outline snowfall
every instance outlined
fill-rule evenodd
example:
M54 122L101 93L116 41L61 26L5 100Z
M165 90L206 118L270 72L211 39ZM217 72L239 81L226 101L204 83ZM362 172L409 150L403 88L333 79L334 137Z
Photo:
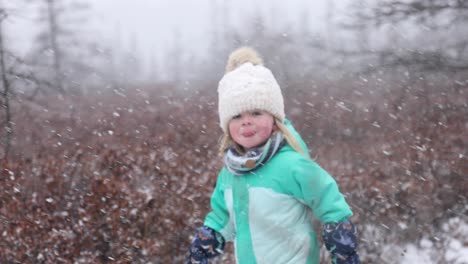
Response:
M458 264L468 264L468 222L456 217L457 218L452 218L443 225L443 233L438 237L423 237L418 244L407 244L402 246L392 245L380 245L383 251L380 259L385 260L385 263L414 264L414 263L435 264L443 263ZM364 236L363 240L366 240L366 234L373 233L369 231L374 228L366 228L362 235Z

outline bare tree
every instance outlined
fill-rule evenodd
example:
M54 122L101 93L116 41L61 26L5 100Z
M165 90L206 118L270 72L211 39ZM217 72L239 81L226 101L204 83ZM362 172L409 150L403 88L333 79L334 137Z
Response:
M87 10L90 9L88 5L78 0L74 1L52 0L41 0L39 10L38 24L43 26L36 38L36 44L32 51L28 57L28 61L37 67L36 73L42 72L41 79L48 80L52 83L55 90L61 93L76 92L80 92L81 84L91 77L93 72L95 72L94 66L96 58L106 60L103 53L101 57L96 50L100 50L99 45L89 42L80 30L85 28L83 26L86 22Z
M52 54L53 60L54 78L56 87L60 92L64 93L63 82L63 78L62 63L63 59L62 54L61 47L59 47L58 40L59 30L57 20L58 13L56 7L56 0L46 0L47 8L47 13L49 32L49 36L50 46Z
M355 31L359 28L367 27L380 32L380 37L386 39L386 44L366 50L355 50L353 55L371 55L375 59L372 63L373 67L367 69L374 70L382 67L389 68L409 67L422 72L444 72L448 73L459 72L466 72L468 68L468 38L466 34L462 33L468 24L468 1L453 1L435 0L431 1L417 0L405 1L391 0L372 2L366 0L353 4L351 8L354 12L355 21L342 26ZM400 41L405 42L404 46L400 45L398 37L393 33L396 29L404 33L400 33Z
M23 98L18 101L25 99L31 102L41 85L49 85L51 84L40 83L33 72L25 70L26 66L23 60L22 60L7 48L8 44L6 35L4 29L5 22L9 18L15 15L15 10L0 6L0 86L2 87L0 103L4 115L0 123L3 132L1 140L4 146L3 155L3 159L8 159L11 150L13 135L13 127L12 102L16 95L13 87L19 87L20 82L26 83L26 82L36 87L30 96L21 92Z
M1 82L3 87L2 96L2 107L5 113L5 119L2 123L2 127L4 131L4 135L3 144L5 145L4 150L4 159L7 159L9 154L11 142L12 133L13 129L11 120L10 97L10 83L8 79L5 58L5 53L3 29L3 23L7 16L7 12L4 8L0 7L0 68Z

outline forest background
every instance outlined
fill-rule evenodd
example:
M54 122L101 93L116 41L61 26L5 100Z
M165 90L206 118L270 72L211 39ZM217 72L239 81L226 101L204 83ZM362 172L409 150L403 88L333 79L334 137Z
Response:
M229 52L241 45L252 46L258 50L279 81L284 94L287 115L308 144L313 158L334 176L353 209L360 236L360 253L363 263L468 263L467 175L468 171L468 34L468 3L464 1L361 1L350 3L340 15L331 4L327 9L325 34L310 30L307 4L299 16L303 24L272 26L261 12L250 13L236 26L221 13L213 13L205 52L194 51L190 43L180 41L184 30L175 32L173 43L159 60L150 58L150 71L142 77L143 67L135 49L138 45L125 49L98 40L99 36L86 36L81 27L89 15L90 7L81 1L44 0L34 3L39 11L35 21L40 29L27 53L18 53L8 26L22 12L11 3L0 5L0 86L1 90L0 209L0 263L182 263L194 229L200 225L209 209L209 198L222 162L217 153L217 145L221 132L218 125L216 88ZM232 244L224 256L214 263L233 263ZM216 2L217 8L229 12L222 3ZM323 253L324 264L328 257Z

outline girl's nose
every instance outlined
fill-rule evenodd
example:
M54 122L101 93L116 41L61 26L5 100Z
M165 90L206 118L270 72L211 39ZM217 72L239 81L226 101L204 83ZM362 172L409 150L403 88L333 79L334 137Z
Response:
M244 115L242 118L242 125L250 125L251 123L251 119L249 115Z

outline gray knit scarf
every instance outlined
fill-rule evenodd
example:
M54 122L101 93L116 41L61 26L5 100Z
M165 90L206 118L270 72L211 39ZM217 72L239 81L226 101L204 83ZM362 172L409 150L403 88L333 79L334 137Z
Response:
M270 137L265 144L261 146L253 148L249 150L244 154L239 154L233 146L229 147L224 156L224 165L229 171L235 175L242 175L254 170L260 167L269 161L276 153L286 142L282 133L278 132L274 132Z

